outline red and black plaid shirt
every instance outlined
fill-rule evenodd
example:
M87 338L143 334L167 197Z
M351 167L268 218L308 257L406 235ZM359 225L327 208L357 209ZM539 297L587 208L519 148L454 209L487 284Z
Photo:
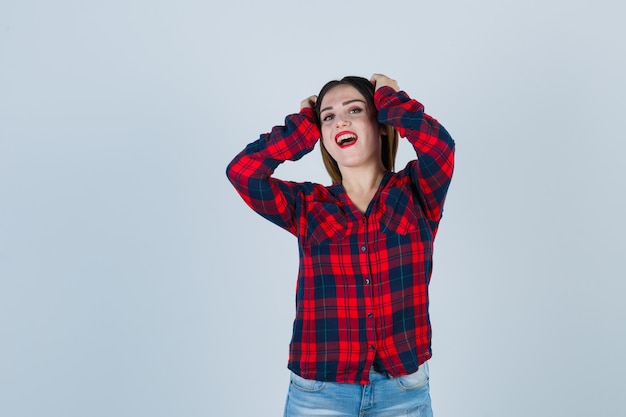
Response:
M285 126L277 126L246 147L227 167L228 177L247 204L262 216L298 237L300 258L296 300L296 315L290 347L289 368L302 377L317 380L368 384L370 367L375 363L394 377L415 372L422 363L431 357L431 328L428 310L428 286L432 270L433 241L442 215L442 208L452 175L454 162L454 140L436 120L424 113L423 105L388 86L376 90L375 98L379 122L394 126L414 147L419 159L409 162L402 171L385 175L365 214L361 213L350 201L341 183L326 187L318 184L283 181L272 177L274 171L284 160L296 160L312 150L320 135L312 109L307 108L286 118Z

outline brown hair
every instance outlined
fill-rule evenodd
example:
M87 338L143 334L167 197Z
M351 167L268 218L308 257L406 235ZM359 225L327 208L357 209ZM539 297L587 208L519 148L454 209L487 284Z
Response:
M376 117L378 112L375 105L374 96L375 89L373 84L365 78L356 76L347 76L340 80L334 80L327 83L323 87L318 95L315 106L315 112L317 116L317 123L320 128L320 113L322 100L325 94L333 88L342 85L348 85L354 87L365 99L368 108ZM385 132L387 133L382 135L381 157L384 167L391 172L395 169L395 162L398 146L398 133L391 125L385 125ZM324 164L326 169L334 183L341 182L342 177L337 163L325 148L322 141L320 141L320 147Z

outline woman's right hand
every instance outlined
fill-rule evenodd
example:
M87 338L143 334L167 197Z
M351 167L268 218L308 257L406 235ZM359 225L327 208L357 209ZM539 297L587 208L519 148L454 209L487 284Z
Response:
M303 100L300 104L300 110L304 109L305 108L310 108L315 109L315 105L317 100L317 95L313 95Z

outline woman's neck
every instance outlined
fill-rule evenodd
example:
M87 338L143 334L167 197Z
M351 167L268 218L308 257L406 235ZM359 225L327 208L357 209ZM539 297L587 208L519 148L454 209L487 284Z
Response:
M384 167L373 170L367 170L351 169L342 171L342 185L348 196L361 212L365 213L380 184L385 173Z
M371 173L365 173L354 175L347 176L344 174L342 174L342 184L345 190L349 192L360 192L367 191L373 189L377 189L383 177L385 172L383 170Z

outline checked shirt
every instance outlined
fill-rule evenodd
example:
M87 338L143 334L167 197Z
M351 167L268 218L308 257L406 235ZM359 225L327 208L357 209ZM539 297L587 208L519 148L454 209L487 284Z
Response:
M368 384L370 368L376 363L392 376L401 376L417 371L419 365L431 357L431 327L428 310L428 287L432 270L433 243L442 214L443 205L453 172L454 158L454 142L448 133L435 119L424 113L424 106L401 91L396 93L391 87L381 87L374 93L379 122L394 126L413 146L418 156L399 172L387 172L365 213L361 213L351 201L340 183L329 186L280 180L272 177L274 171L284 160L297 160L313 149L320 135L312 108L305 108L299 113L285 117L285 126L277 126L246 147L227 167L227 176L246 203L259 214L297 237L300 256L296 295L296 314L290 346L289 369L304 378L325 381Z

